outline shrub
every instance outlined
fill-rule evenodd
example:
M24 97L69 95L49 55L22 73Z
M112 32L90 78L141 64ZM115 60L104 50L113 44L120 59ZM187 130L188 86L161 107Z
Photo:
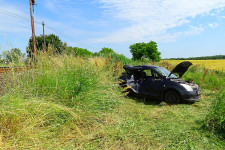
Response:
M206 119L206 126L211 130L221 133L224 138L225 138L225 91L224 89L220 91L218 95L218 98L214 103L211 110Z
M10 51L4 51L3 53L4 61L2 62L12 63L16 63L24 61L25 54L20 52L22 51L21 50L17 48L13 48L15 49L11 49Z
M67 46L65 54L66 53L67 55L71 55L72 54L77 56L86 57L92 57L93 55L94 54L86 49L81 48L77 47L68 47Z
M118 62L118 61L125 65L126 64L132 64L135 62L121 54L112 54L111 57L113 62Z

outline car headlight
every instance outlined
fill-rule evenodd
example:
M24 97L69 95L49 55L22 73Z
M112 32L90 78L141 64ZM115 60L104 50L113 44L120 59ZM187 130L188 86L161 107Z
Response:
M190 86L186 84L179 84L182 86L188 91L191 91L192 93L193 89L191 86Z

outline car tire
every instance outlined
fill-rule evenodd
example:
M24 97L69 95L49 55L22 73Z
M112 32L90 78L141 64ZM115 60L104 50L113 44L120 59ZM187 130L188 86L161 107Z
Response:
M174 91L170 91L166 92L166 93L164 97L164 101L168 104L179 104L180 102L180 97L178 93Z

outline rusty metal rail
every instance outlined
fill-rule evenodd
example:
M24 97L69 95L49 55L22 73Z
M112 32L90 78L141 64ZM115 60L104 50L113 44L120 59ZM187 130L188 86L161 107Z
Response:
M0 67L0 74L2 73L13 72L11 71L17 72L21 72L22 71L36 69L36 67L30 66L26 67Z

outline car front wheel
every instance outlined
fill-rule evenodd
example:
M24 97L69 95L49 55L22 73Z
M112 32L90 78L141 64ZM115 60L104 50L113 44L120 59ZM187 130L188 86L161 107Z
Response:
M164 101L168 104L179 104L180 102L180 97L178 93L174 91L170 91L166 92L166 93L164 97Z

